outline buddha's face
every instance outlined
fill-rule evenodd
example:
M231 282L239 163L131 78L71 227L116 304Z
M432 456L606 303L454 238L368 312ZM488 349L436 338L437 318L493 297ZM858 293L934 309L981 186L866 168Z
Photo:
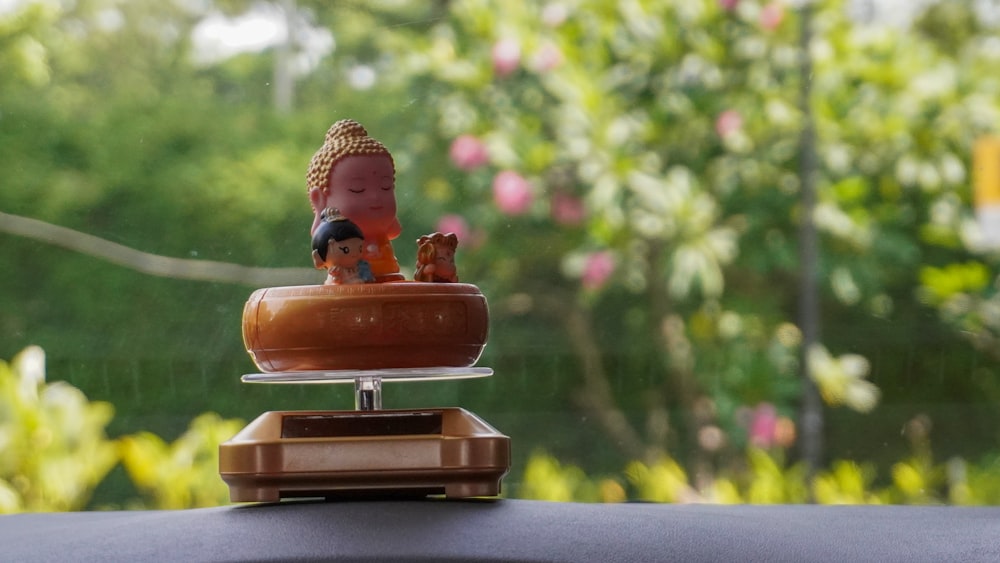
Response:
M394 184L394 170L392 160L386 155L353 155L344 158L336 163L331 173L328 188L320 197L318 209L333 208L358 225L368 238L374 238L389 232L396 220L396 204Z

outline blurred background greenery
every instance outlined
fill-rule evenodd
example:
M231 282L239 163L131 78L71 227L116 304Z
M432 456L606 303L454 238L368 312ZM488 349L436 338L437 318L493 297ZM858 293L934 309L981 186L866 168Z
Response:
M0 408L0 511L204 505L226 501L213 456L215 444L264 410L350 408L350 388L240 385L239 375L256 370L241 347L240 314L255 282L153 275L93 255L86 235L158 256L277 269L301 283L321 283L323 274L310 271L305 168L332 121L356 118L394 153L403 236L394 245L404 267L414 263L416 237L438 229L459 233L459 276L480 286L491 303L491 340L480 364L495 368L494 378L385 386L386 407L464 406L512 437L515 461L504 491L514 497L593 500L994 503L1000 501L1000 305L997 249L974 216L974 143L1000 128L1000 46L996 3L965 0L923 2L747 0L355 1L17 0L0 4L0 358L11 358ZM51 388L72 389L84 440L44 438L74 427L46 422ZM48 450L81 476L73 491L44 492ZM815 253L808 249L805 223L819 233ZM799 300L811 287L818 293L815 307ZM23 218L74 230L55 232Z

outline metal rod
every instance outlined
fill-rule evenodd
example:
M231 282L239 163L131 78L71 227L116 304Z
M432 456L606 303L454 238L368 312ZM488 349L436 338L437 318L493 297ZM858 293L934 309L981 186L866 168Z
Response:
M365 377L359 377L355 379L355 409L361 411L382 410L381 377L371 376Z
M802 334L801 357L802 397L800 421L801 435L801 454L811 480L822 460L823 444L823 405L816 385L812 379L808 358L809 349L820 341L820 315L818 289L818 275L819 243L814 217L817 197L816 190L817 161L816 132L810 97L813 68L809 48L811 40L812 6L808 1L801 7L801 33L800 100L803 122L800 145L801 215L799 238L799 323Z

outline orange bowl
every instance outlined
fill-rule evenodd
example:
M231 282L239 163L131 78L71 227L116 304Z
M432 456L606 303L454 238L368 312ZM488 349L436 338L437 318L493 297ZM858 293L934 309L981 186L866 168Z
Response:
M458 283L399 282L375 284L304 286L265 288L254 291L245 306L242 326L245 347L258 367L265 372L355 370L439 367L469 367L474 365L486 344L489 320L487 300L475 285Z

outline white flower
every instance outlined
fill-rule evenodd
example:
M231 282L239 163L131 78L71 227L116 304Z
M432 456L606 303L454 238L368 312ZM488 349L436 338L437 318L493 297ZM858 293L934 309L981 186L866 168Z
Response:
M45 352L40 346L29 346L20 353L13 361L13 369L18 376L19 386L19 393L22 399L33 403L37 401L39 388L45 381Z
M808 360L811 378L816 384L825 402L832 406L845 406L859 412L869 412L877 405L880 395L878 387L865 379L869 373L870 365L867 359L857 354L846 354L835 358L831 356L824 346L816 344L808 350Z

